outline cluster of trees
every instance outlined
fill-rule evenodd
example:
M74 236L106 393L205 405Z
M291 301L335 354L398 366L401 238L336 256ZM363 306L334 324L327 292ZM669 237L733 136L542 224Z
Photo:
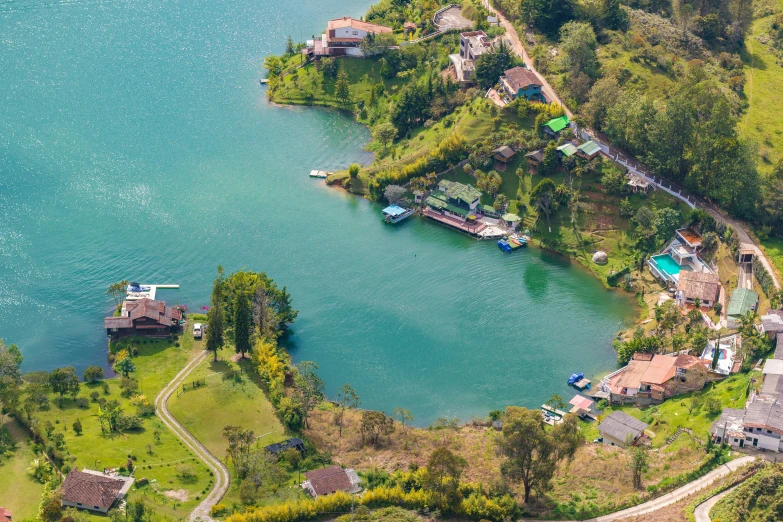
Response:
M255 501L258 490L262 487L274 489L287 480L288 476L286 472L279 463L277 458L263 448L258 446L254 432L237 426L228 425L223 429L223 436L227 441L226 459L232 463L236 475L240 482L240 492L241 500L246 504L251 504Z
M482 89L487 89L497 84L500 76L507 70L521 63L510 47L505 44L505 40L501 40L498 46L478 57L475 66L475 80Z
M206 349L213 353L216 361L218 351L233 337L235 351L244 357L250 351L256 337L275 341L290 323L294 322L298 313L291 305L291 297L284 286L281 290L275 282L264 273L260 273L242 270L225 277L223 269L219 265L218 275L214 282L211 297L211 304L208 314L206 336Z

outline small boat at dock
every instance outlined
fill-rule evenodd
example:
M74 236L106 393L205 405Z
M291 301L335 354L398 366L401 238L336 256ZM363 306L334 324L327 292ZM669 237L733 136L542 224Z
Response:
M319 170L311 170L309 176L313 178L323 178L321 179L327 178L330 173L325 171Z
M414 211L413 209L407 209L394 204L385 208L382 212L384 219L387 223L397 223L413 215Z

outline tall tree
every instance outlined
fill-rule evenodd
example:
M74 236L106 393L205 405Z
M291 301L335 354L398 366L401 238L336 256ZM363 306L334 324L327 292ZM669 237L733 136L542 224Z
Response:
M120 308L122 302L127 294L127 288L130 283L126 280L121 280L123 281L116 282L110 285L107 290L106 295L112 295L115 301L116 308Z
M504 40L501 40L498 46L479 56L476 61L475 68L475 78L477 82L482 89L487 89L498 83L500 77L505 71L513 66L516 61L514 56Z
M520 7L520 18L525 24L530 25L549 35L555 35L563 24L573 18L574 14L574 6L572 0L521 0Z
M228 445L226 459L232 461L237 475L241 479L245 478L248 470L247 461L255 441L254 432L238 426L229 425L224 427L223 432L223 438L227 439Z
M642 479L643 475L649 468L649 456L647 452L643 447L638 446L631 449L631 459L629 464L632 474L633 487L637 489L642 489Z
M22 382L20 367L23 360L21 352L15 344L6 345L4 341L0 338L0 403L3 408L13 408L17 403L20 396L20 389Z
M206 335L206 349L214 354L214 361L217 361L217 352L223 347L224 341L224 321L222 293L223 289L224 274L222 266L218 266L218 275L213 284L213 288L211 298L211 307L208 314L208 325Z
M52 391L59 394L61 399L67 394L76 396L80 388L79 380L75 368L68 366L70 367L57 368L49 374L50 384Z
M343 67L340 68L335 86L335 95L341 107L346 108L351 105L350 83L348 75Z
M130 357L125 357L115 363L113 367L114 371L121 374L122 376L128 378L129 374L136 371L136 368L134 363Z
M593 79L598 73L598 61L596 53L597 43L596 37L590 22L567 22L561 29L560 47L564 53L563 62L573 80L581 71Z
M403 434L406 434L406 424L410 423L414 418L411 412L406 409L401 407L397 407L394 411L394 415L398 418L402 425Z
M555 197L556 193L556 187L554 181L549 178L543 178L531 192L530 197L531 202L537 209L545 214L547 218L548 229L551 233L550 215L557 208L557 201Z
M359 396L350 384L347 383L340 387L338 394L338 403L340 408L339 419L339 436L341 437L342 434L344 414L346 409L352 409L357 408L360 402L360 398Z
M434 493L438 500L440 508L446 510L458 504L459 498L459 485L461 476L467 465L466 460L455 454L445 447L441 447L433 451L428 461L426 478L423 485L425 489Z
M318 365L311 361L302 361L296 367L297 371L294 379L296 388L294 396L297 402L301 405L302 411L302 419L305 427L309 427L308 417L310 412L320 403L324 400L324 385L323 381L317 374Z
M362 437L362 445L367 441L374 445L378 445L380 441L380 436L385 435L389 436L394 432L395 428L393 420L382 412L370 410L363 410L362 417L360 425L360 429Z
M252 327L250 302L246 292L237 292L234 305L234 325L235 347L236 353L240 353L242 358L251 350L251 333Z

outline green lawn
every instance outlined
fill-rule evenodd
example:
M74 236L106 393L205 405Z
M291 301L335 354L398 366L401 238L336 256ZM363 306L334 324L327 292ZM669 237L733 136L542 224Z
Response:
M761 246L771 261L778 273L778 278L782 272L783 274L783 239L775 238L768 238L760 242Z
M51 395L51 410L36 412L40 423L51 421L55 426L55 432L64 433L67 451L75 457L74 466L95 469L124 467L129 457L135 457L135 478L149 478L150 485L132 489L128 498L143 497L161 514L176 517L184 516L215 483L211 473L156 416L147 417L141 430L123 433L102 434L97 416L98 403L90 401L86 409L78 408L73 399L65 399L61 407L56 396ZM167 340L134 342L139 354L133 360L137 369L133 376L140 380L140 391L152 403L157 394L176 374L194 354L192 342L184 334L181 347L177 347ZM119 400L126 414L135 413L135 406L131 405L129 399L121 397L118 377L104 381L109 385L109 394L104 394L100 385L82 385L79 397L90 398L90 394L95 391L108 400ZM182 463L192 465L196 472L196 479L179 478L176 468ZM77 436L71 427L77 418L83 424L83 433ZM188 501L174 500L175 492L181 494Z
M760 156L759 169L767 174L783 156L783 92L779 87L783 81L783 68L770 48L770 44L762 44L757 37L767 34L776 14L754 21L746 40L746 51L742 54L747 80L744 90L749 106L740 124L741 132L758 143ZM782 6L780 0L778 0L778 12Z
M0 506L4 507L12 512L15 520L32 519L36 516L41 494L44 486L32 479L27 473L27 468L35 456L31 448L32 443L25 429L12 419L5 418L3 429L8 431L16 445L12 455L0 461Z

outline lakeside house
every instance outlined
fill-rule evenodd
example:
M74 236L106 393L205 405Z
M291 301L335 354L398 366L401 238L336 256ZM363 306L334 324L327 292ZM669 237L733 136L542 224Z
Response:
M739 356L739 351L741 347L742 337L738 334L734 334L729 336L718 339L710 339L700 357L703 360L708 362L710 371L725 377L733 373L737 373L741 370L742 360ZM715 368L712 368L715 354L715 349L719 349L718 359Z
M425 206L422 215L450 227L469 234L479 239L496 239L504 237L508 232L497 222L502 214L491 206L480 204L482 193L471 185L447 180L441 180L437 188L424 200Z
M616 445L625 448L629 444L636 445L644 432L649 426L645 423L621 411L615 411L606 417L600 424L598 428L603 443L612 445Z
M676 296L679 306L694 305L698 298L701 307L712 308L718 302L721 290L721 286L717 275L709 272L686 272L679 273Z
M349 56L360 57L365 56L360 46L362 41L377 34L392 34L393 30L388 27L344 16L327 22L327 31L319 37L308 41L303 53L309 56L317 57L332 56Z
M570 125L570 121L567 115L562 116L557 118L554 118L543 124L544 130L545 133L553 137L557 137L562 130L566 128Z
M500 79L501 90L512 100L520 98L531 101L547 103L548 101L542 90L543 85L541 81L535 73L526 67L518 66L504 72Z
M759 300L759 294L751 289L743 288L737 288L732 293L730 297L726 312L727 326L730 329L735 329L741 327L741 318L749 312L756 310Z
M454 67L456 79L462 84L472 83L474 78L475 70L475 62L477 58L492 49L494 43L483 31L479 30L475 31L464 32L460 34L460 45L458 54L449 55L449 59Z
M639 405L657 404L677 395L701 389L706 381L698 379L688 380L688 372L707 372L709 362L687 354L678 354L664 355L644 353L636 353L626 366L608 375L599 383L598 390L605 393L610 403L633 403Z
M304 474L306 479L301 486L314 498L321 496L325 496L340 491L348 493L357 493L361 490L360 485L360 479L357 473L352 469L344 469L338 465L334 465L323 468L309 471Z
M165 337L179 330L182 317L180 308L167 306L165 302L145 298L134 301L124 301L119 316L112 316L104 318L104 325L108 336L114 339L129 336L156 337Z
M647 265L654 276L665 283L677 285L681 275L687 272L702 273L712 273L712 271L699 255L701 248L701 236L691 228L676 230L674 238L661 253L653 256L647 261Z
M765 363L762 371L763 377L762 387L760 393L751 392L744 409L726 408L712 425L710 431L714 441L718 443L724 443L736 448L753 448L766 451L779 452L783 451L783 404L780 399L783 394L783 359L768 359Z
M66 507L72 507L98 513L105 514L120 500L124 497L134 481L133 477L110 476L97 471L72 469L66 477L61 487L62 491L61 506Z
M505 166L511 161L516 154L516 151L507 145L504 145L499 147L493 151L493 156L495 160Z

